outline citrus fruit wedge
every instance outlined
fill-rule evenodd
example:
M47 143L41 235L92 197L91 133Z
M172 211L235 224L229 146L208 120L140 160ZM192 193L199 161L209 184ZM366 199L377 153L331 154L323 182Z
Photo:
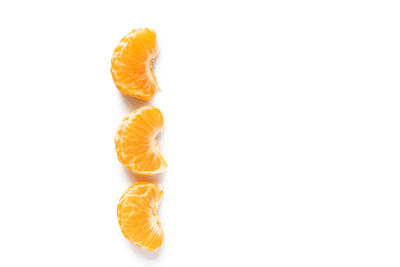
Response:
M145 28L138 29L135 29L128 34L122 39L114 50L111 62L111 71L114 82L117 88L123 93L142 100L148 100L152 98L159 89L157 81L153 73L152 66L158 51L156 40L156 34L153 30Z
M145 106L138 109L125 117L117 130L115 141L116 151L120 162L127 168L136 174L147 175L153 175L164 171L167 166L166 162L160 152L156 140L157 136L161 132L163 125L163 117L159 109L151 106Z
M123 234L128 240L148 251L156 251L161 245L164 237L164 233L157 215L158 209L163 192L163 191L158 188L157 184L149 182L139 182L134 184L125 191L120 200L118 205L117 212L120 227Z

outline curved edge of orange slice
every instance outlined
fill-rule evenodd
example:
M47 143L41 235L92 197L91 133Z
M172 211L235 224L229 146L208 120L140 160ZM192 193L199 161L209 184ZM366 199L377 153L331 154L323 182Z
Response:
M154 175L165 171L167 164L160 151L156 140L163 127L164 120L161 112L159 109L152 106L144 106L139 108L125 117L118 128L115 138L115 148L119 161L127 168L136 174L145 175Z
M128 188L121 197L118 204L117 211L118 221L123 235L130 241L134 243L138 246L148 251L156 251L162 244L164 237L164 232L158 217L158 210L163 193L155 183L149 182L137 182Z

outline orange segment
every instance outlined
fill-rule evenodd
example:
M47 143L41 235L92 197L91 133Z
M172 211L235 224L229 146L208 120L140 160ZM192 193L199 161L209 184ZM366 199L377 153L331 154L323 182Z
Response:
M114 51L111 62L111 71L114 82L117 88L123 93L137 98L143 100L150 100L159 89L157 81L153 73L152 66L158 51L156 40L156 32L150 29L144 28L142 29L135 29L124 37L117 46Z
M159 150L158 146L156 142L156 138L161 131L163 126L163 117L160 110L151 106L145 106L138 109L124 118L117 131L115 139L116 151L120 162L132 172L143 175L151 175L162 172L164 171L167 165Z
M118 218L122 233L128 240L149 251L156 251L161 245L164 237L164 233L157 215L159 205L163 192L158 188L157 184L148 182L138 182L127 189L122 196L119 202L117 210Z

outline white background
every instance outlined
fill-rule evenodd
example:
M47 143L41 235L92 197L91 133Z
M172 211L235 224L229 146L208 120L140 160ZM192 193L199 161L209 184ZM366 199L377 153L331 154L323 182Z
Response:
M1 116L0 147L0 266L328 266L400 266L400 125L400 15L399 1L197 1L143 1L2 1L0 5L0 112ZM159 211L166 238L162 247L156 254L145 252L123 238L117 222L116 206L123 191L136 179L118 162L114 149L114 133L124 115L145 104L155 105L163 111L166 127L160 139L160 146L169 165L166 173L157 179L166 191ZM162 90L151 102L141 102L122 95L114 86L109 69L113 49L125 34L138 26L156 29L160 50L154 69Z

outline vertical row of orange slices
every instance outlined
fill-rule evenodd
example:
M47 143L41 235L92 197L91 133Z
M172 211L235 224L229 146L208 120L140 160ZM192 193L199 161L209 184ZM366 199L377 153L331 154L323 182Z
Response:
M158 108L150 106L143 106L125 117L118 128L115 138L115 147L119 161L133 173L143 175L152 175L163 172L167 166L166 162L160 152L156 140L163 127L164 120L161 112ZM158 84L152 69L153 62L158 52L155 30L144 28L142 29L134 29L121 40L114 51L111 62L111 72L116 87L123 93L142 100L150 100L159 89ZM155 251L161 246L164 235L157 214L160 201L163 193L155 182L136 182L125 191L119 202L117 210L118 219L122 233L127 239L148 251Z

